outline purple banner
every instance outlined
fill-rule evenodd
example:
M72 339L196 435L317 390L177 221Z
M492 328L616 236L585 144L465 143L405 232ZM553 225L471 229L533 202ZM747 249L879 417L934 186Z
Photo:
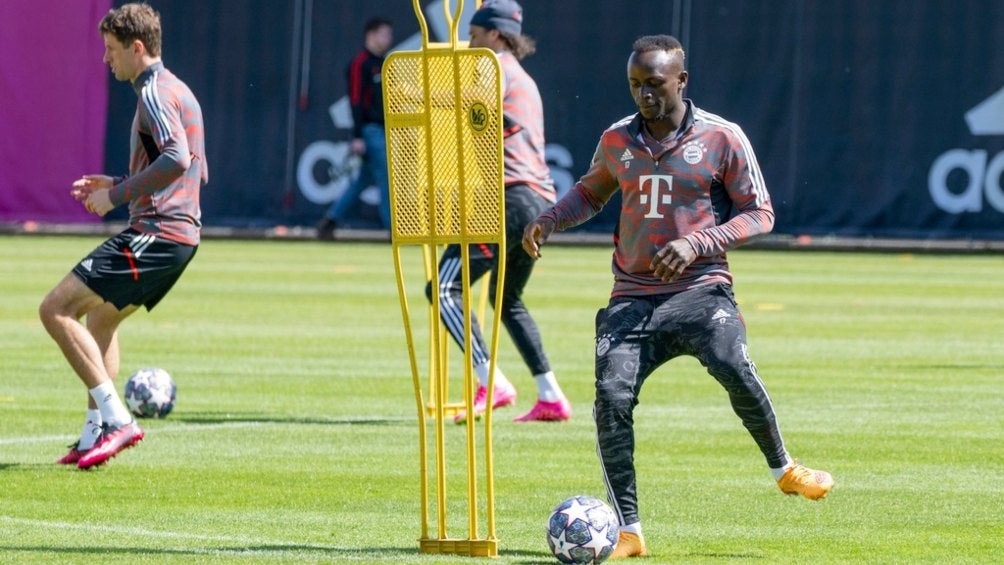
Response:
M99 221L69 195L71 183L83 174L103 173L109 70L102 62L103 43L96 25L112 5L112 0L3 0L0 8L0 73L0 221L93 222Z

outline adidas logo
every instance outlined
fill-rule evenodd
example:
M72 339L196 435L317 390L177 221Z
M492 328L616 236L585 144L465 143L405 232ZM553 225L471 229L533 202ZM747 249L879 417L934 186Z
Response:
M718 309L712 316L712 321L717 320L724 324L725 319L732 317L730 314L722 309Z
M87 258L81 262L81 266L86 270L89 272L92 270L92 266L93 260L89 258Z
M133 250L134 257L138 259L147 248L157 239L153 234L140 234L130 241L129 246Z
M625 149L620 159L621 162L629 161L633 159L633 156L629 149L625 148Z
M1004 202L1000 197L1004 189L1001 184L1000 173L1004 164L1004 150L992 155L988 150L990 146L985 145L974 148L950 148L934 160L928 173L928 190L933 201L938 208L949 214L981 213L986 205L1000 212L1004 212ZM975 136L1004 136L1004 87L999 90L966 112L964 117L971 134ZM949 176L965 179L965 184L953 183L963 186L961 192L957 186L949 187Z
M1004 135L1004 88L1002 88L979 104L965 113L965 120L970 130L973 135Z

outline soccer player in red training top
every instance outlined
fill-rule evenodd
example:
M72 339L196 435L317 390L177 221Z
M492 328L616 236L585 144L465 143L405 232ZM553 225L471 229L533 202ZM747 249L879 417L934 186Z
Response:
M523 227L557 199L546 161L542 102L536 84L518 62L535 51L535 42L522 34L522 8L514 0L497 0L485 3L473 15L470 24L470 46L490 49L498 55L503 75L503 139L505 218L507 251L501 310L501 319L536 382L538 395L536 402L530 411L514 419L518 422L541 421L563 421L571 418L572 408L558 384L542 346L539 329L521 298L535 262L520 249ZM439 287L437 293L441 308L441 318L456 342L464 347L464 318L462 304L461 247L455 244L447 247L439 263ZM472 359L479 382L474 405L475 416L486 411L489 357L477 320L472 316ZM491 270L489 297L494 301L498 272L497 245L477 244L469 247L471 284ZM516 389L501 372L496 370L492 407L496 408L516 403ZM454 419L459 424L467 419L467 412L460 412ZM425 292L432 301L431 282Z
M782 492L820 500L833 486L832 476L794 462L785 448L770 399L749 355L744 323L735 301L725 252L773 229L774 211L748 138L737 125L699 108L681 96L688 80L682 45L670 35L644 36L635 42L627 65L629 88L639 111L610 126L602 135L590 169L564 198L527 226L522 244L529 255L539 257L539 248L553 231L577 225L598 213L616 191L621 191L622 204L613 257L614 288L608 305L596 317L596 398L594 408L599 453L609 496L621 522L620 540L613 557L641 556L647 554L638 515L634 458L633 410L645 379L662 364L679 355L694 355L727 392L733 408L756 442Z
M161 28L159 14L146 4L127 4L110 11L98 25L105 44L104 60L118 80L131 82L138 98L130 140L130 171L128 176L85 175L73 183L71 195L100 217L119 205L129 203L129 227L91 252L45 297L40 307L40 320L89 391L87 417L80 439L58 463L75 464L82 470L99 465L143 439L144 433L120 400L113 383L120 365L117 328L124 319L144 305L149 311L165 296L195 254L200 240L200 190L208 180L201 108L189 88L163 66L160 58Z

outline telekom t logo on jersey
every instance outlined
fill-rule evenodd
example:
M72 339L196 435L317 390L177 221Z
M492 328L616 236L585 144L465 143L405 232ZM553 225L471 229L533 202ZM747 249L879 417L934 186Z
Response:
M672 191L673 175L642 175L639 179L639 186L641 193L639 200L642 205L648 205L648 211L644 217L656 219L664 218L664 215L658 211L659 204L669 205L672 201Z

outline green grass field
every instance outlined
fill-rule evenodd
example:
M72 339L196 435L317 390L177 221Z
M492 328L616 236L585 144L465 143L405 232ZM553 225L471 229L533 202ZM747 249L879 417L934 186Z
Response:
M609 248L547 247L525 296L543 331L552 364L576 411L571 423L513 424L511 418L529 408L536 390L507 336L502 335L499 363L522 392L516 407L496 411L494 431L498 560L419 554L418 420L389 244L207 240L174 291L153 313L139 312L122 326L122 383L138 367L155 364L170 371L180 388L177 409L165 420L144 421L147 439L93 473L54 465L82 425L85 391L37 320L40 299L101 237L3 236L3 290L0 299L0 562L417 563L555 563L544 542L544 523L553 505L573 494L603 495L591 420L593 315L610 294ZM739 250L730 256L753 355L775 403L788 447L804 463L831 471L838 484L828 499L817 503L781 495L718 385L690 358L674 360L649 379L636 412L641 513L651 554L643 563L999 563L1004 547L1004 264L1001 256L903 255ZM465 468L450 452L450 537L468 536L462 504ZM407 256L412 309L425 316L418 253ZM463 448L464 428L446 428L450 448Z

